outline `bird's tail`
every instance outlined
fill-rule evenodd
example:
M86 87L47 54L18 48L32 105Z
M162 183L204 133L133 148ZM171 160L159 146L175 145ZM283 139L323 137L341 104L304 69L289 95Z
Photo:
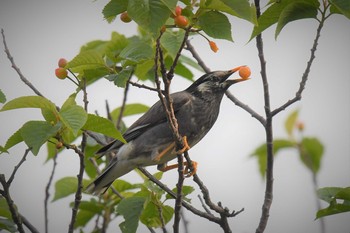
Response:
M115 160L117 161L112 161L106 169L91 183L86 187L85 192L96 195L101 195L105 193L110 186L114 181L116 179L129 172L135 168L136 167L129 162L127 161L119 161Z

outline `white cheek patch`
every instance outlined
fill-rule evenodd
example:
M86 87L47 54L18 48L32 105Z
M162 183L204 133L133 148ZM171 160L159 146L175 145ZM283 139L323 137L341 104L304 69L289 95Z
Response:
M197 88L200 92L207 92L209 90L209 86L207 82L203 82L205 83L201 83Z

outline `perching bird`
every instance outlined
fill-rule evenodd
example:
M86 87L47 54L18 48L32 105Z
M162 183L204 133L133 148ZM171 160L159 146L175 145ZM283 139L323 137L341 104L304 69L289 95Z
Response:
M124 144L117 140L114 141L100 149L96 154L105 154L109 152L115 152L116 154L104 171L86 188L87 193L100 194L104 193L113 182L118 178L138 167L142 167L152 165L158 165L158 169L162 171L166 171L177 166L167 166L167 162L176 158L178 153L175 149L174 137L167 121L166 114L160 101L157 101L148 111L129 127L123 136L128 143ZM232 85L245 79L228 79L229 76L240 69L240 67L227 71L217 71L208 73L202 76L186 89L182 91L171 94L174 111L178 124L179 134L185 138L188 144L186 149L195 145L205 136L212 127L217 119L219 112L221 101L226 90Z

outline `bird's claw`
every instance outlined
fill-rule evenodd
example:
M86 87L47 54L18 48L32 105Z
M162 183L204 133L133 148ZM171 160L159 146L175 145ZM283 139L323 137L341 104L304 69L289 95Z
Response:
M183 143L184 145L182 149L176 151L177 154L182 154L190 149L190 145L189 147L187 140L187 136L183 136Z
M198 163L194 161L192 161L190 162L192 163L190 167L186 162L183 164L187 165L185 167L184 173L186 178L188 178L194 175L194 173L195 175L197 171L197 167Z

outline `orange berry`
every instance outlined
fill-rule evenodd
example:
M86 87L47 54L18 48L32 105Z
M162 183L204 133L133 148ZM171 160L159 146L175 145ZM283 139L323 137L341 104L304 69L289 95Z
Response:
M60 79L65 79L67 77L68 73L66 69L61 67L60 67L56 69L55 72L56 77L58 77Z
M296 127L299 131L303 131L305 127L304 123L300 121L296 123Z
M169 15L173 18L177 18L175 17L178 16L182 14L182 8L180 6L176 6L175 10L175 14L171 13L171 15Z
M187 26L189 23L188 19L185 16L179 15L175 17L174 20L175 25L179 27L183 27L182 28Z
M60 141L56 143L56 149L60 149L64 146L62 142Z
M248 79L251 74L251 71L249 67L248 66L244 66L239 69L239 73L240 77L244 79Z
M62 68L64 68L67 64L68 63L66 59L62 58L60 58L58 62L58 66Z
M209 44L212 51L216 53L219 49L214 41L209 41Z
M124 23L128 23L132 21L132 20L128 14L127 12L123 12L120 16L121 21L126 22Z

